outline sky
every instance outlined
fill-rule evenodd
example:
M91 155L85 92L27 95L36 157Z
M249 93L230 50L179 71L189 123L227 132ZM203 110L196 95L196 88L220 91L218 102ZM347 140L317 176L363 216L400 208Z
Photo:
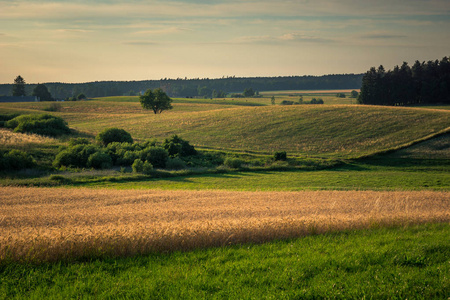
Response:
M147 80L165 78L198 78L290 76L360 73L366 72L370 67L382 65L389 70L405 61L412 65L416 60L423 61L439 59L450 55L450 0L444 0L253 0L231 1L219 0L109 0L0 0L0 83L12 83L18 74L28 83L61 82L85 82L111 80Z

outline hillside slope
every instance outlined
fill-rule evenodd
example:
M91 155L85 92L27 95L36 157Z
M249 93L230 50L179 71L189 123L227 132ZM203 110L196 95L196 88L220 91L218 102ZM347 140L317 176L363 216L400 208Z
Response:
M265 153L282 150L292 154L333 157L356 157L402 146L444 130L450 126L450 113L446 111L406 108L366 106L315 106L305 105L301 106L242 107L182 113L166 112L160 115L146 114L96 115L85 114L81 115L65 115L72 127L95 134L104 128L113 126L127 129L135 138L146 139L154 137L160 139L176 133L200 147L254 151Z
M313 105L248 107L207 104L181 103L174 103L174 109L157 115L141 109L138 103L94 101L63 103L60 111L51 114L62 116L68 123L70 127L80 131L95 135L105 128L114 127L122 128L130 132L135 139L146 139L155 138L161 140L175 133L198 147L256 152L269 154L275 151L287 151L289 155L346 158L354 158L408 145L416 141L428 138L450 128L450 111L433 109L350 105ZM0 106L0 112L43 113L44 102L30 105L6 104Z

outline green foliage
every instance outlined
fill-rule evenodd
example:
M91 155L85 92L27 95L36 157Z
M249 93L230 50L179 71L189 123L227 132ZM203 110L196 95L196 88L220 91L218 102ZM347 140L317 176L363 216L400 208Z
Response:
M224 165L228 167L234 169L238 169L242 167L243 161L241 159L237 158L227 157L224 162Z
M293 105L294 103L294 101L287 100L283 100L280 104L281 105Z
M212 98L225 98L227 94L227 93L221 90L218 91L214 90L213 90L212 94Z
M10 120L15 118L20 115L20 114L15 113L17 114L0 114L0 127L5 127L6 122Z
M271 104L274 105L275 105L275 101L276 101L274 96L272 96L271 99Z
M166 164L166 169L171 170L179 170L184 169L186 168L186 164L183 160L178 157L172 157L174 158L169 158Z
M130 134L126 131L122 129L116 128L108 128L99 133L96 137L97 141L105 146L106 146L111 143L115 142L124 143L133 143L133 140Z
M54 100L47 88L44 84L38 84L33 90L32 95L38 97L40 101L54 101Z
M70 129L68 127L66 122L62 118L46 114L40 115L21 115L13 119L6 122L5 127L9 128L14 129L15 132L28 133L33 133L41 135L50 136L57 136L70 133Z
M246 88L243 93L243 96L246 97L253 97L255 94L255 90L254 92L253 88Z
M152 164L155 168L165 168L169 155L166 149L159 147L148 147L150 148L146 148L139 152L139 158L143 161L147 161Z
M450 73L450 61L448 57L444 57L441 61L437 60L433 61L423 62L416 61L412 68L405 62L400 66L396 66L391 70L386 71L382 64L378 68L372 67L364 74L362 81L361 90L358 98L358 102L364 104L401 106L405 105L424 104L450 103L450 87L449 83Z
M86 98L85 94L81 93L77 96L77 100L85 100L87 97Z
M87 162L87 167L98 169L107 169L112 167L112 160L111 158L106 152L102 151L97 151L89 156Z
M146 161L145 161L143 165L142 172L147 175L149 175L153 170L153 166L150 162Z
M68 143L70 147L77 145L89 145L90 143L90 141L88 139L84 138L71 138Z
M133 163L132 166L133 172L138 173L145 173L143 174L149 175L153 170L153 166L150 162L146 161L145 162L140 159L136 159Z
M26 96L25 87L25 80L19 75L15 78L14 83L12 90L12 96Z
M160 113L165 110L173 109L171 104L172 100L169 96L168 98L167 94L161 89L158 88L154 90L149 89L142 95L140 97L140 102L143 108L146 109L152 109L155 114Z
M309 103L312 104L324 104L323 98L322 100L321 98L315 99L317 98L312 98L311 102Z
M347 96L343 93L338 93L337 92L336 97L340 98L344 98Z
M181 156L179 157L184 157L197 154L197 152L194 147L190 145L188 141L182 139L176 135L172 135L169 139L165 139L164 143L162 145L168 152L170 157Z
M0 151L0 170L5 171L15 170L19 170L27 168L31 168L35 166L35 162L33 158L25 152L18 150L11 150L7 152Z
M72 167L81 168L88 167L88 161L90 156L100 150L96 146L90 145L79 144L68 148L64 150L59 152L56 156L53 162L53 166L57 168L64 166L65 167ZM98 159L95 157L94 161Z
M287 159L287 155L286 151L281 151L279 152L275 152L274 156L274 160L277 161L285 161Z
M350 98L358 98L359 93L355 90L352 90L351 93Z
M143 171L143 164L144 164L142 160L140 159L135 159L132 165L132 168L133 172L138 173L142 173Z

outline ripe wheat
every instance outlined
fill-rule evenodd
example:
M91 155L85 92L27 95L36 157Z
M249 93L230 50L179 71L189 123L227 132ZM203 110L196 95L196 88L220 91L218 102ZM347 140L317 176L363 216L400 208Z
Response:
M446 192L424 191L406 192L338 191L265 192L193 191L117 190L49 188L29 188L3 187L0 196L0 261L31 261L35 262L76 259L82 257L121 256L219 246L238 243L254 242L258 243L276 239L299 237L306 235L348 229L369 228L373 226L396 225L430 222L450 222L450 194Z

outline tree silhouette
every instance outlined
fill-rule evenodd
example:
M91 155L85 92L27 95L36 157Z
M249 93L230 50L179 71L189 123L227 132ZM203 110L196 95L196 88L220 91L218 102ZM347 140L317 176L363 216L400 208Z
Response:
M25 88L25 81L19 74L14 81L14 84L12 90L12 95L15 96L24 96L26 95Z

